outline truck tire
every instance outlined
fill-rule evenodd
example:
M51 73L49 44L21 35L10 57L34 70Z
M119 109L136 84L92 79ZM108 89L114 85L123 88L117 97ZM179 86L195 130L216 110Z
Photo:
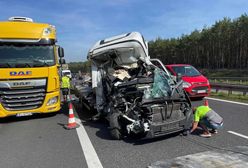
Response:
M122 138L122 136L119 129L115 128L113 129L111 129L110 133L112 138L115 140L121 140Z
M111 113L109 117L110 133L112 138L116 140L120 140L122 137L121 130L120 132L121 128L119 121L119 115L120 117L119 113L115 112L114 112L112 113Z

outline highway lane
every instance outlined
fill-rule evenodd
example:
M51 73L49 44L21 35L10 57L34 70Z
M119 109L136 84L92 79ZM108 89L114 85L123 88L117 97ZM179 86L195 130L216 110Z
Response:
M209 100L209 105L221 115L224 119L224 128L216 135L208 139L200 137L196 135L190 135L186 137L183 137L177 134L152 140L146 140L140 141L127 139L120 141L112 140L108 132L106 123L102 122L97 122L85 121L84 125L101 162L103 167L112 168L138 168L145 167L154 162L158 161L200 152L214 149L214 147L223 148L227 148L237 146L248 145L247 141L248 140L226 132L231 130L248 135L248 124L247 120L248 116L248 106L234 104L212 100ZM203 101L194 101L192 105L196 106L204 103ZM82 117L83 121L87 118Z
M75 130L66 130L63 128L63 124L66 124L68 119L66 115L68 114L68 108L64 107L61 112L54 116L44 115L40 116L40 115L30 117L16 118L13 117L5 119L0 120L0 168L69 168L83 168L87 167L82 150L80 147L80 145L77 134Z
M196 135L191 135L184 137L176 134L151 140L137 140L127 139L119 141L111 139L108 130L108 125L105 121L95 122L89 121L90 114L83 109L81 109L75 104L77 108L78 118L82 120L83 128L87 131L79 141L79 133L83 131L81 128L77 130L65 130L62 125L67 123L68 109L64 107L60 114L53 116L37 116L21 118L11 118L0 120L0 152L1 168L51 168L49 167L59 168L64 167L69 168L71 167L76 168L87 167L87 162L92 158L88 149L83 149L91 145L93 146L96 155L104 168L140 168L146 167L152 163L160 160L171 159L177 157L209 150L214 149L211 147L230 147L248 145L248 140L227 132L234 131L248 136L248 124L247 120L248 116L248 106L228 103L214 100L209 100L209 105L221 115L224 117L224 128L216 135L208 139L200 137ZM203 101L193 101L193 106L203 104ZM87 135L90 142L85 141Z

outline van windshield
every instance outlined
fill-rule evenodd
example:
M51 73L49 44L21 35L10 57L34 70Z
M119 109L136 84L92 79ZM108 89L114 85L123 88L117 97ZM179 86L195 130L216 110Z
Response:
M174 66L171 68L175 71L177 75L188 76L192 77L195 76L200 76L201 74L199 71L192 66Z
M0 68L11 68L32 67L39 67L50 66L55 65L54 46L47 46L27 45L0 45Z

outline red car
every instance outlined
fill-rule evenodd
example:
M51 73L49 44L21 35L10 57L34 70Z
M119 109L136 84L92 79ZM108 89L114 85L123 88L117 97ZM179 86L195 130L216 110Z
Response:
M176 77L181 76L182 80L184 81L183 86L183 87L190 97L197 97L202 98L209 95L211 90L210 85L210 84L207 78L202 75L197 69L190 65L186 64L171 64L169 65L165 65L169 72Z

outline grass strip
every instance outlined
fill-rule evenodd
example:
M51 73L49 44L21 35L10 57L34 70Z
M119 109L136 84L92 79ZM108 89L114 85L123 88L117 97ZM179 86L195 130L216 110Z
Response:
M245 96L241 94L232 94L228 95L227 93L219 92L218 93L212 92L210 95L210 97L222 99L226 100L230 100L244 103L248 103L248 95L245 95Z

